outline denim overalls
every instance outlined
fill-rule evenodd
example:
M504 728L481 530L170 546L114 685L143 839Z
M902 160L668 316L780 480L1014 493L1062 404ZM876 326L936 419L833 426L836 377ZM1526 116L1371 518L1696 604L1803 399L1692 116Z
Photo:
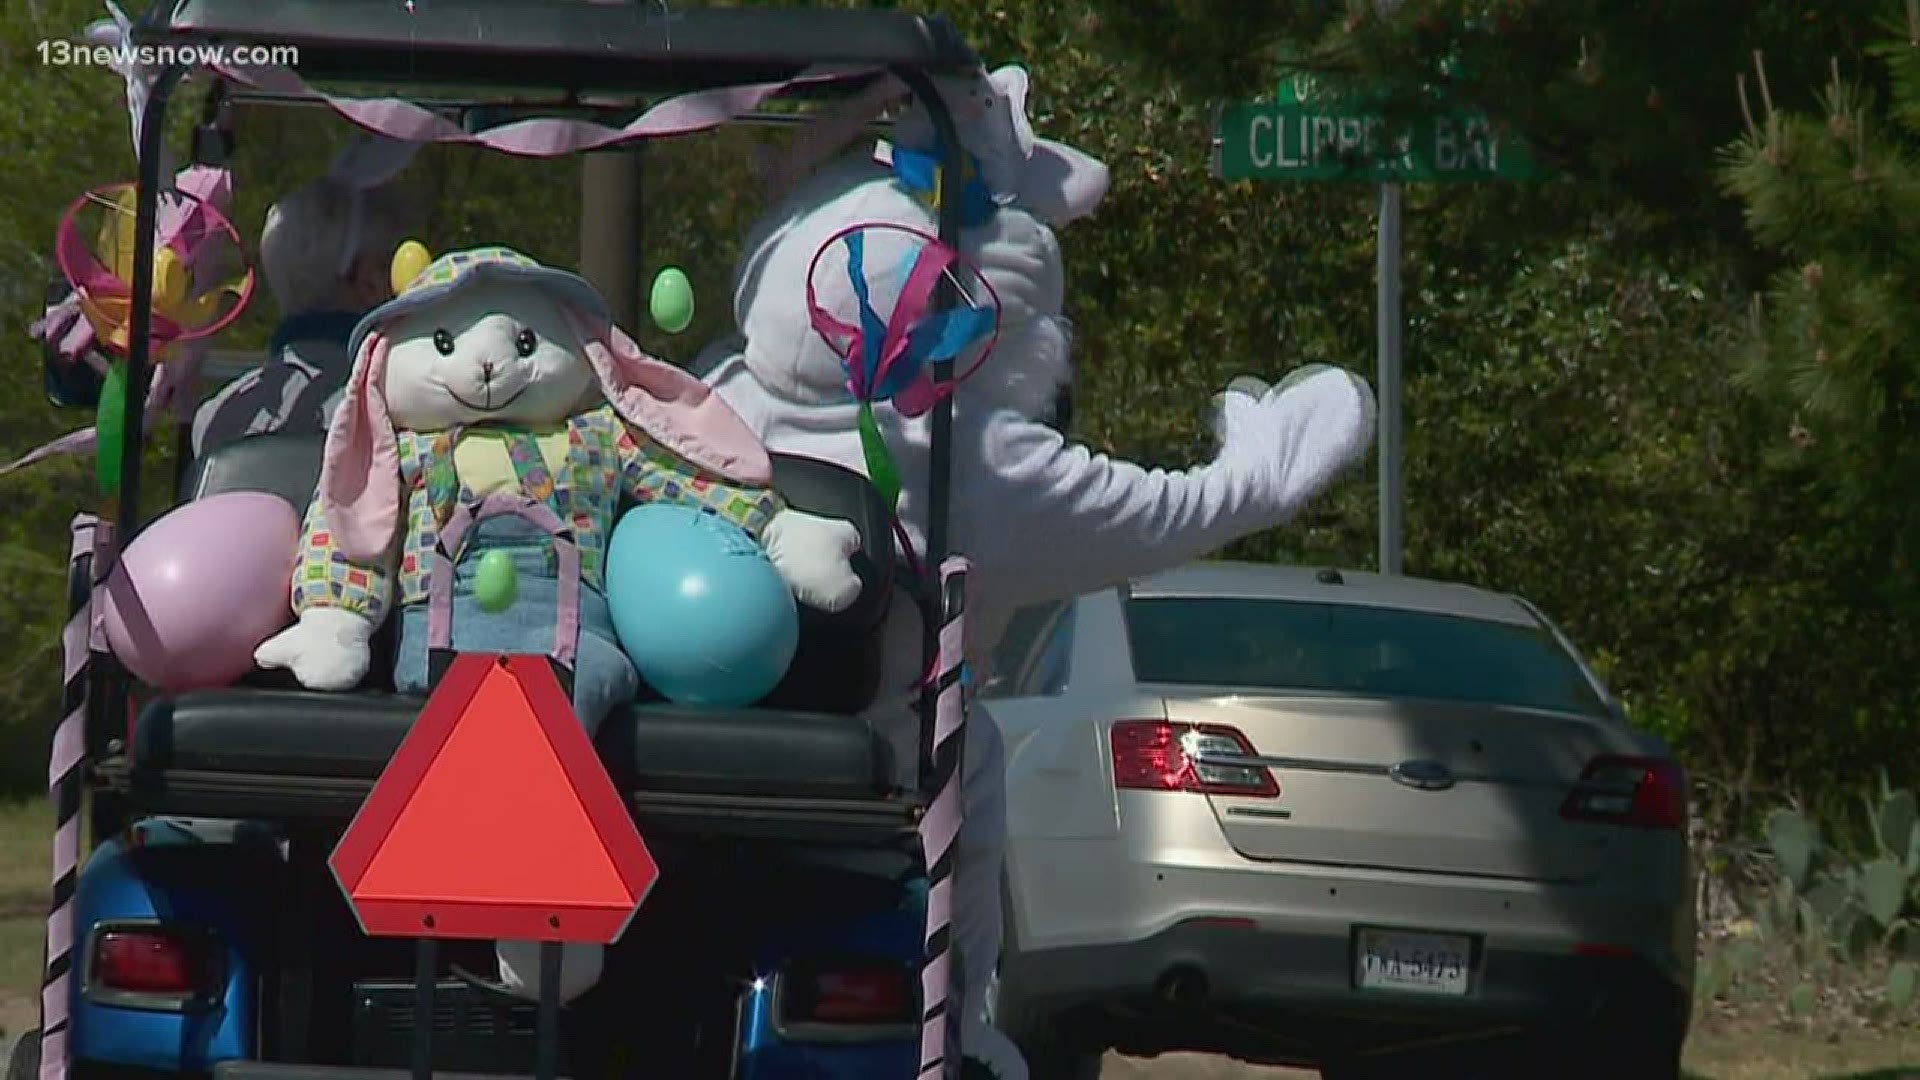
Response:
M531 433L515 432L508 443L520 493L497 493L482 500L460 484L457 507L441 527L429 580L430 601L402 608L394 675L395 689L402 694L423 695L431 688L430 653L435 647L460 652L549 655L571 670L575 711L591 736L610 712L631 702L640 690L637 671L619 646L604 593L581 584L577 547L553 505L553 483ZM474 591L480 557L495 550L506 552L516 574L517 596L503 612L484 611ZM436 628L434 614L445 613Z

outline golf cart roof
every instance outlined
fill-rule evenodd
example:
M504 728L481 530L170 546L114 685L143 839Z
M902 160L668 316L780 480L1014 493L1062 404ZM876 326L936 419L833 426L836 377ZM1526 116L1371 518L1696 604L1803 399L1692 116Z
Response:
M160 0L134 32L140 44L188 46L295 46L301 79L637 91L687 90L785 81L822 66L856 69L909 68L933 74L969 70L979 61L947 20L898 11L715 7L682 7L670 0L606 3L586 0L358 0Z

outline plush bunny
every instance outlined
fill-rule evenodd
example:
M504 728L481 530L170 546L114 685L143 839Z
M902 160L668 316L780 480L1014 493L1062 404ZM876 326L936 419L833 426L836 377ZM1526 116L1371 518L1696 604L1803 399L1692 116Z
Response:
M616 643L602 588L604 546L622 497L682 502L710 509L758 538L802 602L833 611L850 604L860 588L849 561L859 541L853 526L791 511L770 489L767 451L724 403L680 370L647 356L611 322L601 299L584 280L501 247L446 254L397 287L397 296L365 317L349 340L355 363L344 401L328 433L323 471L306 523L305 547L292 588L298 623L261 646L255 658L264 667L289 669L309 689L343 690L360 683L370 662L369 639L394 605L402 611L395 688L413 694L426 689L426 610L435 534L457 507L497 491L516 491L544 502L571 531L580 553L580 638L575 675L575 705L588 729L637 692L637 676ZM453 646L486 651L545 652L552 635L558 573L547 536L514 519L495 519L477 528L467 552L504 548L516 567L518 599L503 613L482 612L471 594L471 556L456 572Z
M814 327L808 289L829 320L858 325L860 308L837 237L854 225L881 224L935 233L939 198L963 199L959 253L998 298L999 333L991 355L953 397L951 547L972 560L967 651L977 679L1015 612L1181 564L1287 519L1365 456L1374 430L1374 398L1363 379L1320 364L1298 368L1273 388L1253 378L1235 379L1214 403L1220 451L1210 464L1176 473L1115 460L1064 438L1053 414L1073 379L1072 328L1064 317L1064 268L1054 228L1091 213L1107 189L1107 169L1085 153L1034 137L1025 117L1026 73L1005 68L940 84L970 159L964 183L932 186L933 129L922 110L912 110L894 127L892 143L839 158L802 181L750 230L734 279L739 336L716 343L701 357L706 378L773 449L821 457L863 470L865 456L840 354ZM1001 947L1000 869L1006 820L1003 751L994 722L969 723L962 827L954 896L965 1052L1003 1080L1026 1077L1018 1052L985 1021L987 991ZM924 543L930 428L927 419L882 406L875 413L901 477L900 515L914 544ZM875 708L912 742L912 693L920 662L918 621L903 603L892 625L886 679L896 692ZM865 233L865 267L910 265L898 230ZM901 290L900 275L867 270L870 302L884 317ZM958 358L956 371L970 369L984 342Z

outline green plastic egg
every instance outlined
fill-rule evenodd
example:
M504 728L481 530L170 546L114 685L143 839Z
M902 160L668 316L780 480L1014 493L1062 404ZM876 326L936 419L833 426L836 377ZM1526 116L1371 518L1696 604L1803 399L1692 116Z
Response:
M501 549L484 553L476 568L473 587L475 599L483 610L490 613L498 613L510 607L517 598L517 572L510 555Z
M656 325L665 332L675 334L682 332L691 324L694 314L694 297L691 283L683 270L670 266L660 270L653 283L650 295L650 314Z

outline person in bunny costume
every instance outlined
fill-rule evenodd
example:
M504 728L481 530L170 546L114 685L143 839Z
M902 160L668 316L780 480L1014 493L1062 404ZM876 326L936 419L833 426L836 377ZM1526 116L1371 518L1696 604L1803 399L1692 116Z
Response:
M1090 213L1105 194L1109 177L1102 163L1072 148L1035 138L1025 118L1026 73L1012 67L940 85L971 161L959 253L998 299L999 327L990 358L954 393L951 547L974 563L966 649L976 683L984 681L986 660L1016 611L1174 566L1285 521L1364 457L1374 432L1372 391L1360 377L1323 365L1302 366L1273 388L1253 378L1236 379L1215 400L1214 427L1222 445L1214 462L1181 472L1150 469L1070 443L1054 426L1072 380L1071 327L1063 316L1064 271L1054 228ZM773 450L825 458L864 472L867 468L843 359L815 327L815 304L832 320L858 323L860 300L846 284L846 259L829 247L851 227L877 222L932 233L938 228L927 170L936 146L928 116L913 108L894 124L892 145L840 157L795 182L807 164L789 165L783 179L796 185L750 230L734 281L738 335L713 344L702 357L704 376ZM970 1066L1006 1080L1028 1075L1018 1050L988 1022L988 995L1002 943L1001 870L1005 827L1004 754L996 724L970 723L954 913L965 1052ZM898 462L903 528L915 545L924 544L930 426L922 402L908 411L881 406L874 416ZM912 746L912 690L919 676L921 626L910 602L894 611L886 686L897 692L874 706ZM865 249L866 266L888 264L878 232ZM873 283L869 302L886 311L881 294L900 285ZM966 371L983 346L975 345L954 367Z
M344 400L327 433L325 457L291 588L297 623L260 646L255 657L261 667L287 669L309 690L350 690L368 673L373 632L396 608L401 621L393 684L404 695L427 691L436 535L490 496L519 496L518 512L474 519L453 565L449 648L466 651L534 654L570 648L574 708L589 731L639 692L638 675L617 641L603 587L605 544L623 497L689 503L728 519L757 539L801 602L833 612L854 600L860 587L849 560L860 542L853 525L794 512L770 488L770 460L763 445L717 395L680 370L646 355L613 324L601 298L583 279L495 246L444 255L405 281L405 260L396 257L397 296L366 315L349 339L354 362ZM474 569L480 552L503 551L514 569L513 599L503 608L482 603ZM501 978L507 990L537 999L537 944L501 943ZM574 998L599 980L600 949L569 945L563 959L562 998ZM574 621L578 639L554 647L557 617ZM578 559L557 557L564 534Z

